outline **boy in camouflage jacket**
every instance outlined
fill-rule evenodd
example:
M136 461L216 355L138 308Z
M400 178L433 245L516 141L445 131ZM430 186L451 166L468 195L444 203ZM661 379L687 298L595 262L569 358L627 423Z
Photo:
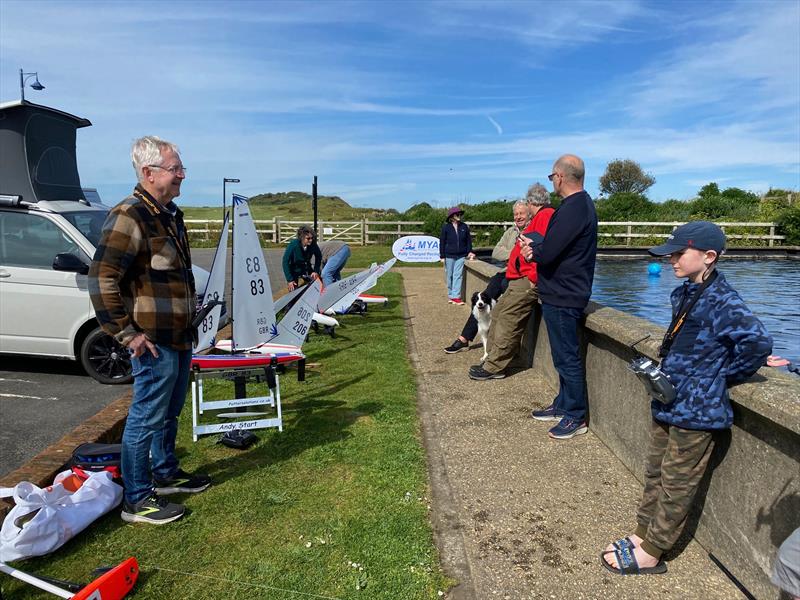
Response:
M714 446L713 432L730 428L733 422L733 414L727 390L728 386L745 381L763 365L772 348L772 340L761 322L752 314L739 295L716 269L716 264L725 247L725 235L718 226L705 220L679 226L664 244L650 249L652 256L669 256L676 277L688 279L670 294L674 318L661 349L661 368L676 390L676 399L667 405L654 398L651 402L652 417L651 440L645 472L645 489L637 513L637 525L635 533L608 546L601 556L601 563L606 569L619 574L653 574L666 572L667 568L661 556L673 547L683 529L693 500L706 468Z

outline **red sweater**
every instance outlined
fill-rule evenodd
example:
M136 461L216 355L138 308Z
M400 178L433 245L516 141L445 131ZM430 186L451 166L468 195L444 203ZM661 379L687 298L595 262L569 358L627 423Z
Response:
M526 276L533 284L537 284L537 268L535 262L526 262L521 255L520 246L517 242L509 256L506 272L506 278L510 280L519 279ZM524 233L536 232L545 235L550 219L554 212L554 209L550 207L540 209L523 232Z

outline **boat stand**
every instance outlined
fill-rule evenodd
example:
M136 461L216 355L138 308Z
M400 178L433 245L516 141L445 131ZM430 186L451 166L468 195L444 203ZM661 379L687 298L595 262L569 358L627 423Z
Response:
M276 369L277 359L265 360L264 366L254 366L222 367L202 369L193 364L191 378L193 441L197 441L199 436L238 430L249 430L275 428L282 432L282 415L279 379ZM204 383L205 379L222 379L234 381L235 391L233 399L210 401L204 400ZM200 415L209 410L221 410L227 408L235 409L233 412L215 414L217 418L236 419L199 425ZM263 385L266 389L266 395L250 397L246 397L246 383L258 386ZM266 406L276 410L276 416L272 418L253 418L268 414L264 411L248 411L246 407L264 407Z

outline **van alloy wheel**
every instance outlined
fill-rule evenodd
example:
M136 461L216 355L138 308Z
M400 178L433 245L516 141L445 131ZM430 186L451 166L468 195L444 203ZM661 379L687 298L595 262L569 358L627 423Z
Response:
M126 384L132 382L132 367L128 351L112 337L105 333L98 327L87 336L82 345L80 358L82 366L87 373L99 382L105 384Z

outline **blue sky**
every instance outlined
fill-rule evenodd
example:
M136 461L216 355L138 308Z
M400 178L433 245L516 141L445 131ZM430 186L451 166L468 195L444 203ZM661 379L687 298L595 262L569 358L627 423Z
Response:
M132 139L151 133L178 143L189 171L180 202L211 206L221 202L222 177L241 178L234 191L244 194L310 189L313 174L319 176L319 193L341 196L353 205L404 209L423 200L439 206L521 196L533 181L544 181L556 156L575 152L587 161L587 191L597 196L597 181L609 160L631 157L657 178L651 199L690 198L708 181L762 192L771 187L800 189L800 1L767 2L513 1L475 2L211 2L48 2L0 0L0 102L19 97L19 68L38 72L45 91L26 90L27 99L89 118L94 126L78 132L78 161L83 185L97 187L108 204L123 198L135 181L128 154Z

